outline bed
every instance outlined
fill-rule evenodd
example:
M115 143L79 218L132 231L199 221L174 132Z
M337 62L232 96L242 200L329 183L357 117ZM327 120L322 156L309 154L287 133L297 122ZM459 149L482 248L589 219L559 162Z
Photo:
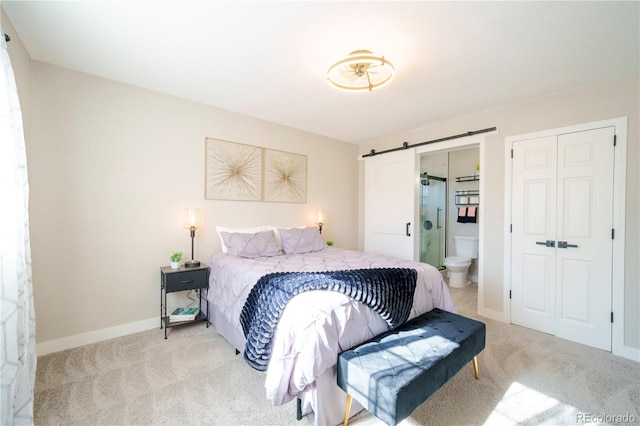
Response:
M252 289L261 277L278 272L307 272L356 270L378 268L411 268L417 272L415 290L408 320L436 308L456 312L447 287L437 269L427 264L390 257L326 246L316 228L263 229L239 232L220 227L219 232L223 251L214 254L209 258L210 278L208 295L209 317L216 330L235 348L243 354L246 342L240 318L245 303ZM339 353L388 330L388 323L366 305L338 292L320 290L303 292L292 298L283 311L273 337L270 361L265 372L266 397L273 405L282 405L297 398L301 400L302 413L307 415L312 424L329 425L341 424L346 395L336 385L335 367ZM361 407L353 406L354 414Z

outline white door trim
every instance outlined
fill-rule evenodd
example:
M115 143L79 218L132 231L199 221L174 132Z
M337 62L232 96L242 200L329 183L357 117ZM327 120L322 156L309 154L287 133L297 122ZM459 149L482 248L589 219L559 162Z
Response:
M616 141L614 179L613 208L613 220L615 232L613 243L612 297L612 310L615 320L612 327L612 353L636 361L640 361L640 350L624 345L624 317L625 253L626 171L627 133L627 116L611 119L520 135L512 136L505 138L505 210L504 275L505 283L503 308L507 318L511 317L509 294L511 286L510 280L511 272L511 196L512 192L511 183L512 170L511 151L514 142L521 140L589 130L606 127L615 127Z
M486 190L485 185L487 180L483 178L483 173L485 162L485 145L486 136L498 133L498 129L495 131L481 135L477 135L426 145L416 148L416 156L427 153L444 152L459 149L479 147L480 176L479 185L479 205L485 205ZM478 281L478 294L477 311L479 315L503 322L508 322L508 317L504 317L503 313L487 309L484 305L484 279L485 261L486 257L483 252L483 244L485 240L485 228L484 213L478 216L479 241L478 272L477 283Z

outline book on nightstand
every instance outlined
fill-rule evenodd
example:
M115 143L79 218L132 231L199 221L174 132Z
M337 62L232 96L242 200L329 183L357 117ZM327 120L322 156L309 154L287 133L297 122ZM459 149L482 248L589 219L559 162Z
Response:
M170 316L169 319L170 322L175 322L190 321L195 319L199 312L199 309L195 307L191 308L178 308L173 311Z

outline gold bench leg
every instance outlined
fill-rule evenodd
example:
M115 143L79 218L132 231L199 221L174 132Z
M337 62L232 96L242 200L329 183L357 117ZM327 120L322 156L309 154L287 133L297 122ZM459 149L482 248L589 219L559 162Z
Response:
M478 368L477 357L474 356L472 360L474 371L474 375L476 380L479 380L479 373Z
M352 400L352 396L348 394L347 395L346 404L344 418L343 422L343 426L347 426L349 417L351 404Z

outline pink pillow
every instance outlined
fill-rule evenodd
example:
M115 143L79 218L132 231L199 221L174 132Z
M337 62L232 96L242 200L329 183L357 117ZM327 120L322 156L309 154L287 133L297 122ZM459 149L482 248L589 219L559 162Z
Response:
M272 230L254 233L232 233L221 231L220 235L227 249L227 253L238 256L248 258L266 257L275 256L281 254L279 245L276 239L275 232Z
M285 254L301 254L323 250L327 246L321 236L317 227L306 227L304 228L278 228L279 233L282 246Z
M252 234L269 230L274 228L266 226L251 227L247 228L232 228L228 227L216 226L215 228L218 234L220 240L221 250L223 253L227 253L227 248L224 242L224 240L220 234L221 232L234 233L243 233Z

